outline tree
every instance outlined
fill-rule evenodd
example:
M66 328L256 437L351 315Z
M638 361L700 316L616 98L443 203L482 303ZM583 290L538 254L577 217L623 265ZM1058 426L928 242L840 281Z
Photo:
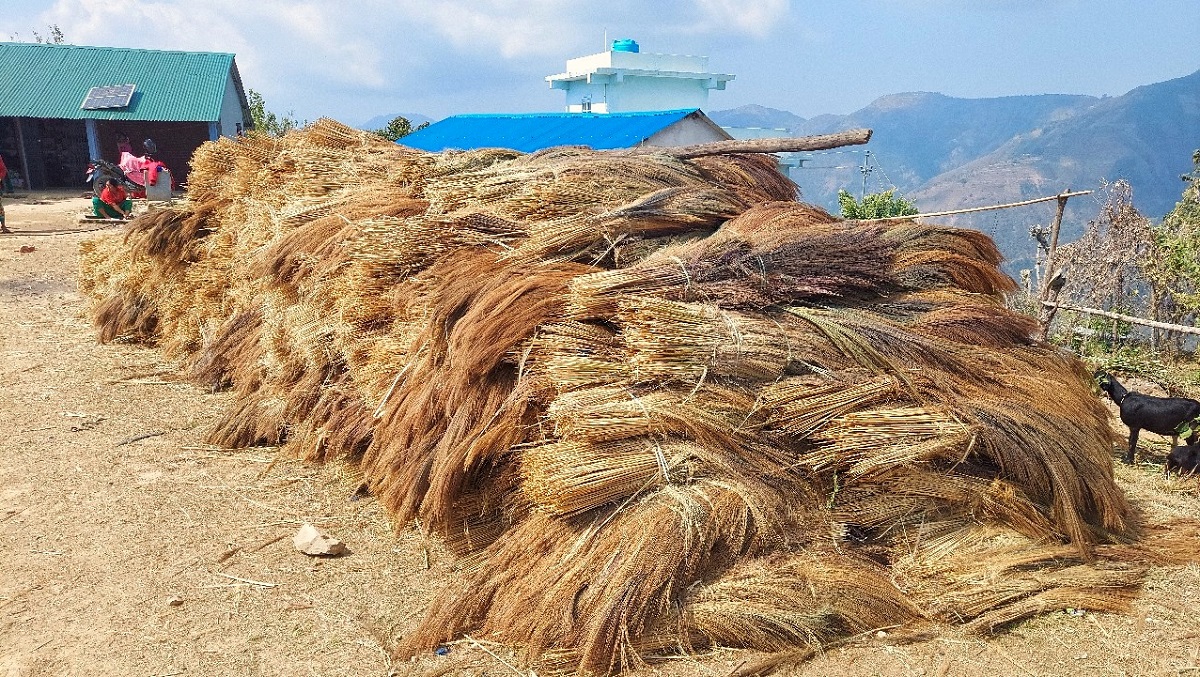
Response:
M883 192L865 195L860 203L845 189L839 190L838 199L842 217L847 219L858 220L863 220L912 215L919 213L914 203L895 194L895 188Z
M267 110L263 95L252 89L247 89L247 96L248 106L250 111L252 128L271 136L282 136L291 130L299 128L304 125L294 117L294 111L289 111L284 115L278 115Z
M31 31L35 43L44 44L65 44L65 35L57 24L47 26L49 31L47 35L43 36L35 30ZM19 32L9 35L11 41L16 42L21 41Z
M430 123L426 122L422 123L414 129L408 119L403 116L398 116L394 118L382 129L374 130L374 133L390 141L395 142L413 132L427 127Z
M1166 321L1186 325L1188 318L1194 322L1200 314L1200 149L1193 154L1194 169L1181 177L1187 184L1177 205L1153 231L1151 245L1142 261L1148 277L1161 292L1154 313Z
M34 38L36 43L57 44L62 44L66 41L63 33L57 24L48 26L50 33L46 36L41 36L35 31L33 31Z
M1063 293L1073 304L1139 316L1170 324L1195 326L1200 314L1200 151L1193 156L1195 169L1183 177L1187 185L1177 206L1158 225L1134 209L1131 186L1123 180L1106 185L1107 198L1097 219L1089 223L1082 238L1057 250L1056 259L1067 280ZM1151 335L1155 348L1175 352L1186 346L1182 335L1155 329Z

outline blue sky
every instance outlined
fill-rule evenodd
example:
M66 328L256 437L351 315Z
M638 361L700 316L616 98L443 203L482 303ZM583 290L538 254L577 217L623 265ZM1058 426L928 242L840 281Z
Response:
M275 0L0 0L0 39L29 40L56 24L70 43L159 49L234 52L246 87L262 92L270 109L310 120L326 115L354 125L380 114L421 113L436 118L460 112L522 112L562 110L563 93L549 88L543 77L563 71L566 59L603 51L606 39L634 38L645 52L708 55L710 70L737 75L726 90L711 93L708 111L755 103L807 116L856 111L883 94L925 90L966 98L1049 93L1120 95L1137 86L1184 76L1200 69L1195 40L1200 33L1200 5L1194 0L646 0L351 0L318 2Z

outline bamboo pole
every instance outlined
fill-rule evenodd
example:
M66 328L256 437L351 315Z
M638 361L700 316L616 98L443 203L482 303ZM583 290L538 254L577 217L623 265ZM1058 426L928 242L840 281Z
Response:
M854 129L833 134L803 137L782 137L761 139L729 140L675 147L640 147L625 152L633 154L664 154L683 159L705 156L738 153L772 153L826 150L845 146L866 144L871 139L872 129Z
M868 220L875 221L906 220L954 215L1025 206L1053 200L1059 200L1071 197L1092 194L1091 190L1066 192L1055 195L1017 202L986 206L917 214L913 215L878 218Z
M1200 327L1180 325L1145 319L1098 309L1060 304L1049 301L1043 301L1042 305L1058 309L1103 317L1166 330L1200 335Z

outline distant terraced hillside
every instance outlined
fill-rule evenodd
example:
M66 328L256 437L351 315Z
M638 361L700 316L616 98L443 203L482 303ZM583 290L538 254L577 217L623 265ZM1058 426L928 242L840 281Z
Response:
M836 209L837 189L861 190L863 150L869 149L874 157L866 188L870 193L894 185L926 212L1001 203L1056 193L1064 189L1097 189L1106 181L1124 179L1132 183L1136 206L1150 217L1160 217L1171 209L1183 188L1178 176L1191 168L1191 153L1200 147L1200 71L1192 75L1135 89L1122 96L1101 98L1071 95L1018 96L987 99L960 99L932 93L891 94L850 115L823 115L796 123L790 113L753 106L710 114L721 125L757 119L763 127L785 127L794 135L822 134L857 127L871 127L875 133L870 146L819 156L792 174L808 200ZM1028 227L1051 219L1053 207L985 213L946 221L978 228L994 236L1011 262L1010 270L1028 263L1020 260L1033 254ZM1097 199L1072 199L1064 223L1066 238L1074 237L1098 211Z

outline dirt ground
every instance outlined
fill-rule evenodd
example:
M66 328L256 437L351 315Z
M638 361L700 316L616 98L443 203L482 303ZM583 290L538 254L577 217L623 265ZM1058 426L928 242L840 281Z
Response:
M76 282L79 242L99 234L77 220L87 203L75 192L4 198L11 234L0 238L0 676L69 675L523 675L513 652L479 638L452 643L445 654L393 662L388 648L417 622L433 593L455 575L450 557L409 528L396 530L373 499L353 500L356 478L346 466L309 466L265 448L230 452L205 446L205 432L229 399L182 382L154 350L138 346L97 344ZM1022 623L987 641L946 629L933 639L900 645L889 635L853 642L779 675L1179 675L1200 672L1200 566L1156 568L1132 614L1123 615L1054 613ZM1162 480L1159 462L1166 444L1154 435L1143 435L1150 463L1116 472L1138 507L1153 517L1193 517L1200 505L1196 482ZM720 650L704 657L661 662L644 674L724 677L754 654ZM306 521L347 543L351 554L335 559L312 559L294 550L291 536Z

